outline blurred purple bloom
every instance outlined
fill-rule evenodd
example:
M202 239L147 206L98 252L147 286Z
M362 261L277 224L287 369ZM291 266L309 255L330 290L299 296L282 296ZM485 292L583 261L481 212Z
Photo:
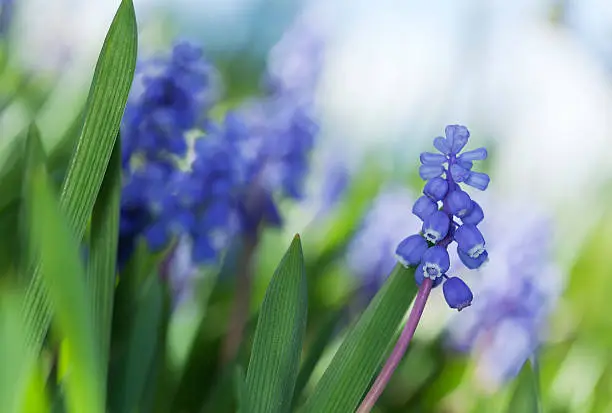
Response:
M14 0L0 0L0 38L5 37L10 29L11 22L13 17L14 9L15 5Z
M233 140L245 171L245 179L248 184L240 198L240 220L243 232L253 232L263 223L275 226L281 225L282 220L275 202L280 198L301 199L304 194L304 182L309 169L309 160L319 129L317 118L313 104L314 93L321 68L324 50L324 35L308 20L299 18L270 52L264 81L267 93L262 97L245 102L230 115L233 128L227 137Z
M178 42L169 54L140 62L122 125L122 161L125 179L122 200L121 239L119 249L120 265L125 263L138 236L144 235L150 247L157 250L165 247L173 237L188 235L193 259L197 264L215 262L234 236L240 231L252 234L262 225L279 226L283 222L276 202L283 198L300 199L303 194L303 185L309 166L309 158L318 129L312 105L313 84L320 65L311 59L313 53L320 54L318 39L307 39L314 34L300 26L294 27L271 54L267 75L274 85L265 96L245 102L227 114L221 123L210 119L208 113L220 96L219 76L200 48L185 42ZM302 70L298 78L292 78L292 70ZM293 60L301 58L298 66ZM308 68L303 64L312 63Z
M204 137L201 130L202 124L211 125L205 119L218 94L217 76L215 70L205 58L201 49L187 42L178 42L167 55L140 61L122 124L122 161L124 176L121 205L120 238L118 256L120 269L127 262L138 236L144 236L152 250L160 250L167 246L172 237L189 233L193 239L194 257L200 262L213 261L224 247L233 230L231 225L235 203L233 192L242 177L239 164L234 156L235 150L225 136L212 127ZM187 157L190 145L193 146L192 160ZM188 134L200 135L194 139L188 139Z
M455 316L448 324L448 338L452 346L463 351L472 351L478 362L477 372L482 380L494 387L515 376L537 347L544 335L548 317L556 304L562 288L562 275L551 257L552 224L548 218L531 207L518 208L498 205L484 226L490 235L488 245L489 254L495 258L475 272L470 272L469 278L477 279L474 283L474 303L469 310ZM458 259L451 263L455 272L460 273L465 267ZM511 216L519 216L521 220L507 220Z

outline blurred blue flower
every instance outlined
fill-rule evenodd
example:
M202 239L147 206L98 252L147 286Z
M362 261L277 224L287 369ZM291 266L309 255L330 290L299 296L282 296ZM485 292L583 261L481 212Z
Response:
M314 97L314 92L318 84L325 57L327 33L319 16L311 16L306 12L297 18L277 43L273 47L268 55L267 68L263 81L266 90L273 95L290 95L301 105L311 104Z
M546 215L531 207L519 207L500 204L490 210L495 212L490 216L485 227L491 236L487 246L495 259L468 276L478 280L474 282L474 303L470 310L452 318L448 324L448 338L451 346L462 351L472 351L477 360L477 372L483 382L494 387L515 376L528 358L532 355L545 334L547 320L557 302L562 289L562 275L558 267L553 263L551 254L553 234L553 225ZM450 265L456 273L466 272L461 260L454 260ZM508 220L508 216L520 216L520 220Z
M371 207L365 216L355 236L350 242L347 252L347 265L352 274L361 279L364 290L368 295L373 295L383 283L396 264L395 253L396 248L406 233L415 232L419 227L419 220L410 214L407 206L412 202L413 198L408 191L400 186L391 186L382 190L373 202ZM405 263L420 262L420 256L415 258L413 251L417 250L424 253L427 248L427 244L416 242L410 237L400 245L400 251L406 250L402 256ZM404 250L406 246L413 248Z
M14 0L0 0L0 38L6 36L10 28L12 18L14 11Z
M120 238L118 256L120 268L124 265L133 250L137 238L143 234L152 250L163 249L173 236L188 232L194 237L194 257L200 262L214 259L221 248L215 231L227 223L222 219L231 214L227 202L239 173L231 161L233 149L216 130L202 136L201 127L209 125L208 113L218 93L216 72L204 57L201 49L189 43L177 42L169 55L157 57L139 62L135 79L122 122L122 162L124 177L121 206ZM195 154L195 161L188 158L190 146ZM197 139L190 139L189 134L197 134Z
M143 234L152 250L161 250L176 236L189 235L193 261L198 264L216 261L234 236L240 231L253 235L262 225L279 226L283 222L276 202L284 198L300 199L303 194L303 183L308 171L309 158L318 130L312 106L312 83L307 87L301 82L293 82L286 78L291 72L283 66L283 54L276 50L266 77L274 80L274 87L263 96L243 103L227 113L221 121L210 119L209 112L220 96L219 76L214 68L205 58L201 49L187 42L178 42L169 54L140 62L123 120L122 133L122 161L124 172L119 260L120 268L130 254L137 237ZM293 47L284 39L287 60L304 54L306 63L315 48L303 46L298 31L294 30L292 39L298 42ZM308 76L311 81L317 69L314 65Z
M447 280L443 288L444 296L449 306L460 311L470 305L474 296L465 282L456 277L448 277L449 263L448 245L453 241L457 241L459 258L470 268L479 268L488 258L484 238L476 226L484 219L483 209L466 194L457 183L461 182L484 191L490 182L487 174L472 171L473 161L486 159L487 155L486 148L481 148L461 153L468 142L470 134L466 127L459 125L450 125L445 128L445 137L434 138L433 145L441 154L425 152L420 155L421 164L419 171L421 178L428 181L423 188L424 195L413 204L412 213L424 221L420 235L433 246L423 252L413 240L413 234L400 243L396 250L397 260L406 266L414 266L414 262L421 262L415 271L415 280L419 286L425 278L433 279L433 288ZM462 219L462 223L455 222L454 218ZM407 245L415 245L412 250Z
M313 27L298 19L273 48L270 53L266 72L264 76L265 95L242 104L230 115L231 131L228 135L238 149L238 155L242 160L248 185L241 193L239 201L241 229L252 233L263 223L275 226L281 225L282 221L276 202L282 198L301 199L304 194L304 182L308 171L310 154L314 146L319 129L313 104L314 92L322 63L323 39Z

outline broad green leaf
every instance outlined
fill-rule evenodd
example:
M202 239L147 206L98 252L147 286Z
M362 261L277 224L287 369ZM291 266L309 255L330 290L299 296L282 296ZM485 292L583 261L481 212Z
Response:
M401 321L415 296L417 289L413 274L415 269L407 269L398 264L384 285L346 337L304 407L304 412L326 412L345 413L354 412L380 367L388 348L391 344Z
M33 377L35 370L35 359L25 346L25 334L20 312L21 296L13 291L5 290L4 285L0 295L0 367L0 405L3 411L10 413L24 411L29 384L29 380Z
M258 413L289 412L298 371L307 315L307 289L302 250L299 237L297 234L278 267L267 289L259 316L246 378L246 404L249 412Z
M536 368L534 366L531 362L526 362L515 381L515 387L514 392L508 406L507 411L509 413L521 412L522 413L541 413L539 389L539 379Z
M80 240L84 233L102 183L117 135L135 70L137 47L137 35L136 22L132 0L123 0L115 16L107 35L97 63L87 103L82 133L76 145L62 188L60 199L60 207L67 219L69 228L76 239ZM50 321L51 312L44 288L41 282L40 271L35 270L27 290L24 308L25 319L29 323L27 342L37 351L42 344Z
M121 187L121 163L120 142L117 141L98 197L93 211L90 235L90 247L88 267L88 278L91 293L94 325L97 330L100 342L102 377L106 377L109 352L113 302L116 280L116 269L119 222L119 207Z
M39 253L41 278L47 288L50 301L55 309L55 325L66 349L70 364L70 369L65 381L66 400L69 412L82 412L101 413L105 412L100 373L99 343L92 321L91 305L83 269L80 260L80 247L59 207L51 188L44 168L40 166L29 171L31 178L27 186L29 190L28 199L31 204L27 206L29 224L31 249Z

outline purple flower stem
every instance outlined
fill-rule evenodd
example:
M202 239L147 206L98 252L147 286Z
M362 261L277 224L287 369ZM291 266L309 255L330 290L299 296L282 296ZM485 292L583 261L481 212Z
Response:
M357 413L369 413L373 407L385 388L402 358L414 334L419 321L423 313L428 298L432 288L432 279L425 278L418 292L412 309L407 322L392 352L371 388L359 407Z

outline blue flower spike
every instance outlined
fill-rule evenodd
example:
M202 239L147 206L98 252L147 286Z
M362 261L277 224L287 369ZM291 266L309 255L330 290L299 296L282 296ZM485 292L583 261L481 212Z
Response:
M491 178L485 173L472 171L474 162L486 159L488 155L486 148L478 148L461 153L469 141L470 133L464 125L450 125L445 128L445 137L434 138L433 145L440 153L425 152L421 154L419 172L422 179L426 181L422 196L413 204L412 212L423 220L422 232L405 238L397 247L396 254L398 261L404 265L416 267L415 281L420 287L426 277L433 280L432 287L443 284L443 292L447 303L450 307L459 311L469 306L473 299L473 294L464 281L455 276L446 276L450 266L448 247L453 242L457 242L457 254L459 258L468 269L477 269L489 260L484 237L477 226L484 220L483 208L459 187L461 183L484 191L488 186Z
M486 189L489 183L488 175L478 172L472 172L473 161L486 158L487 152L482 148L466 152L462 159L461 152L468 143L470 133L464 125L450 125L445 128L445 137L434 138L434 147L440 151L441 155L426 152L421 154L419 172L422 179L428 181L423 189L424 197L419 198L412 209L415 215L422 217L423 223L421 234L408 237L398 245L398 259L403 265L413 263L420 254L423 243L414 237L423 237L430 246L422 255L419 265L415 267L414 279L419 288L412 309L400 336L376 380L376 385L371 388L359 406L358 411L371 411L382 391L389 381L397 365L397 361L402 358L411 340L423 312L432 288L443 285L443 295L450 308L460 311L470 306L474 297L469 287L460 277L446 275L450 267L448 248L452 242L457 241L460 259L475 268L486 262L488 255L486 251L484 238L476 226L485 217L482 209L459 187L460 182L482 190ZM432 212L428 211L437 206L440 201L443 208ZM423 217L425 210L430 214ZM461 225L454 219L462 220Z

